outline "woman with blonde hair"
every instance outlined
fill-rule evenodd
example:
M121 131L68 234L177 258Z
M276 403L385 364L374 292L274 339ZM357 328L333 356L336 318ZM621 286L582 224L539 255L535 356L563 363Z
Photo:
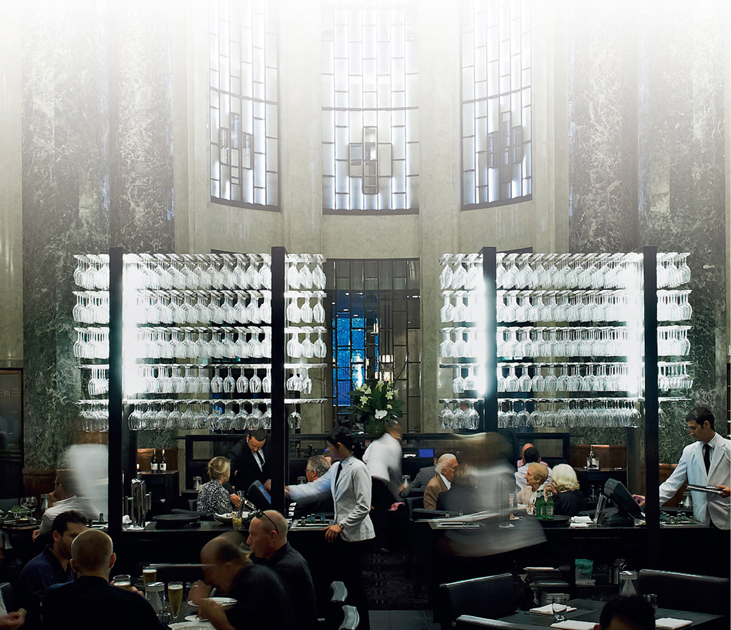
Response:
M551 483L546 485L547 492L552 492L554 499L554 513L569 516L576 516L582 511L586 509L586 501L579 489L579 485L575 471L569 464L559 464L553 468Z
M230 479L230 460L225 457L219 456L211 459L208 464L208 475L211 480L199 487L197 498L197 512L203 514L229 514L233 509L229 493L223 485Z

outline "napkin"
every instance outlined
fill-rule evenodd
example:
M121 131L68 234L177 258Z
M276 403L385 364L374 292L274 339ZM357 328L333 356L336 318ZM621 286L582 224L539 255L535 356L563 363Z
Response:
M535 608L531 608L529 612L549 615L553 615L552 604L548 604L543 606ZM576 610L576 607L567 606L563 612L571 612Z
M574 522L570 523L570 528L589 528L589 523L581 522Z
M573 523L588 523L592 522L592 518L589 516L573 516L575 517L571 517L570 521Z
M660 629L675 630L684 627L689 626L693 623L688 620L669 618L661 618L656 620L656 628Z
M570 620L565 621L551 624L551 628L556 628L564 630L592 630L596 624L594 622L590 622Z

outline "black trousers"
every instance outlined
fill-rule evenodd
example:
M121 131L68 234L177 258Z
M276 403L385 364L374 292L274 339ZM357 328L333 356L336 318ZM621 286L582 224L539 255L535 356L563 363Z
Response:
M389 509L395 500L386 483L379 479L372 478L372 501L373 509L371 514L376 536L376 543L378 547L391 548L391 542L388 524Z
M362 576L363 558L371 545L371 540L352 542L346 542L339 536L331 546L331 563L334 579L343 581L348 591L347 603L353 605L357 608L360 617L359 630L370 630L367 598Z

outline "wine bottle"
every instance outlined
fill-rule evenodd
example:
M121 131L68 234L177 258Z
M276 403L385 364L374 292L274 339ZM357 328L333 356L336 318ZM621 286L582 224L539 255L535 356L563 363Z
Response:
M162 458L160 463L159 470L164 473L167 469L167 465L165 457L165 449L162 449Z
M158 470L158 464L156 456L156 451L157 450L153 449L153 454L150 468L151 472L157 472Z

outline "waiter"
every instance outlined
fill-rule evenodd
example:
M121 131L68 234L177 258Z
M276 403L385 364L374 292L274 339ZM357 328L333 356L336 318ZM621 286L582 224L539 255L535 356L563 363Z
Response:
M333 543L332 568L336 578L343 581L360 616L359 630L370 629L366 594L362 582L362 560L367 547L375 535L369 514L371 507L371 479L366 465L353 456L353 438L349 429L341 427L334 430L326 439L328 452L333 462L326 474L311 483L287 487L288 496L299 503L308 503L332 494L336 522L325 529L326 541Z
M661 505L673 497L686 481L690 484L718 489L718 493L708 493L697 491L691 491L694 518L699 522L717 529L728 531L731 527L730 521L731 465L731 441L722 437L714 431L715 421L712 412L706 407L696 407L686 417L686 422L691 435L696 441L684 448L680 461L671 475L659 488L659 500ZM645 496L633 495L640 506L644 506Z
M245 493L253 482L257 480L264 484L269 477L269 456L266 429L257 429L252 431L232 449L229 457L231 461L232 481L234 487L237 491Z

